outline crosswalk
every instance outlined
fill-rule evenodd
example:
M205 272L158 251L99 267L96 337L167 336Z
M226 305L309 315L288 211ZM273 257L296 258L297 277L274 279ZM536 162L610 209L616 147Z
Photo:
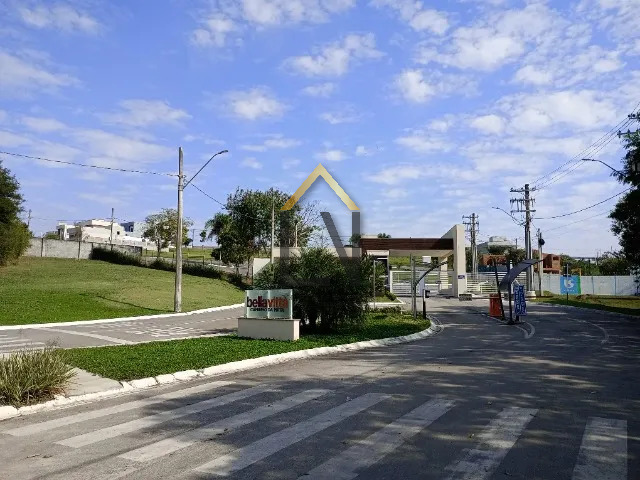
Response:
M373 476L370 471L401 456L399 452L411 445L418 462L430 444L443 436L443 428L465 409L458 401L442 397L416 398L407 403L406 396L385 392L360 392L354 397L330 388L289 389L258 383L240 385L232 381L213 381L167 393L105 406L93 405L76 412L59 412L56 418L39 421L35 417L0 426L0 445L8 446L15 441L45 443L51 445L64 478L143 478L145 469L157 468L146 478L173 477L182 455L186 458L187 472L195 478L233 477L252 468L252 478L262 478L259 472L282 467L282 462L275 461L283 451L313 442L318 435L334 439L349 438L348 447L323 452L312 448L305 461L296 471L277 477L304 480L349 480L357 478L390 478ZM504 405L495 410L472 439L464 439L468 447L453 452L443 463L439 478L451 480L484 480L493 478L499 467L521 442L539 412L538 408ZM585 421L582 438L576 438L577 455L570 478L574 480L600 479L627 480L627 422L623 419L592 416ZM16 474L13 478L56 478L56 471L44 461L38 468ZM99 474L90 470L93 457L101 465ZM66 477L73 468L79 469L78 475ZM407 478L399 471L392 478ZM166 468L157 469L162 462L167 462Z
M6 334L0 334L0 354L14 352L20 350L32 350L42 348L46 346L45 343L23 338L17 338L14 336L10 336Z

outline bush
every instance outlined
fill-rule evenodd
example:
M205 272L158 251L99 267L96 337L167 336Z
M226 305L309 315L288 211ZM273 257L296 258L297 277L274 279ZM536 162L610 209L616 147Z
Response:
M356 326L362 323L364 316L364 309L371 294L372 262L368 258L341 259L322 248L310 248L302 251L300 257L283 258L271 268L264 268L254 279L254 288L268 289L275 288L294 289L293 309L295 318L300 318L302 327L313 330L334 331L344 326Z
M149 265L139 257L125 252L99 247L92 249L91 260L99 260L122 265L130 265L151 268L166 271L175 271L175 266L170 262L157 258ZM195 276L216 279L220 279L225 276L221 271L214 267L193 263L183 262L183 273Z
M26 405L40 401L51 399L54 395L62 393L74 375L71 367L65 363L62 350L49 346L42 350L32 351L23 350L0 359L0 404L11 404L15 406Z
M0 223L0 265L5 265L18 259L26 250L29 247L31 235L26 225L22 222L18 220L14 220L7 223Z
M397 296L393 293L389 291L386 291L384 295L392 301L396 301L397 300Z

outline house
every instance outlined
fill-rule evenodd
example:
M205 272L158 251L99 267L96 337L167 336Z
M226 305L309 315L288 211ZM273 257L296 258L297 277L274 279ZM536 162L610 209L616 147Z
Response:
M60 239L64 240L123 245L139 246L144 247L153 246L147 240L135 235L137 233L135 223L138 223L138 231L141 229L139 222L128 222L125 226L110 220L98 219L93 219L70 224L62 222L57 225L57 229ZM131 231L126 231L127 226Z

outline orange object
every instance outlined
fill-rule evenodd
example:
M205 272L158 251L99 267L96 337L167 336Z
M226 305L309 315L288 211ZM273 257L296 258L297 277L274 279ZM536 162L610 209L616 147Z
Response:
M497 318L502 318L501 301L499 294L490 294L489 316Z

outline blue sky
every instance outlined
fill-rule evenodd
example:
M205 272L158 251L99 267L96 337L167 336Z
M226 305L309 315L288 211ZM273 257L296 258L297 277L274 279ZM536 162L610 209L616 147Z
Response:
M292 192L321 161L361 208L365 233L387 232L394 236L440 236L472 211L480 216L481 240L491 235L522 237L522 228L492 206L509 209L510 188L529 182L544 187L535 193L537 217L560 215L595 203L623 190L600 164L570 163L553 176L542 177L581 153L618 165L622 152L617 136L584 150L626 118L640 101L640 37L635 20L640 1L586 0L570 1L470 0L424 2L404 0L270 0L130 2L67 1L55 2L0 0L0 148L5 151L123 168L176 172L178 145L184 147L186 173L193 173L217 150L228 149L230 154L216 158L195 183L220 201L237 186L264 189L274 186ZM108 217L114 206L117 218L138 220L161 208L175 206L175 184L171 178L105 172L2 156L3 161L21 181L35 234L54 229L56 221ZM614 200L577 215L533 222L547 238L547 250L588 256L617 246L605 215ZM336 216L341 233L348 235L349 213L325 185L317 185L306 194ZM185 213L200 226L220 208L193 188L185 191Z

